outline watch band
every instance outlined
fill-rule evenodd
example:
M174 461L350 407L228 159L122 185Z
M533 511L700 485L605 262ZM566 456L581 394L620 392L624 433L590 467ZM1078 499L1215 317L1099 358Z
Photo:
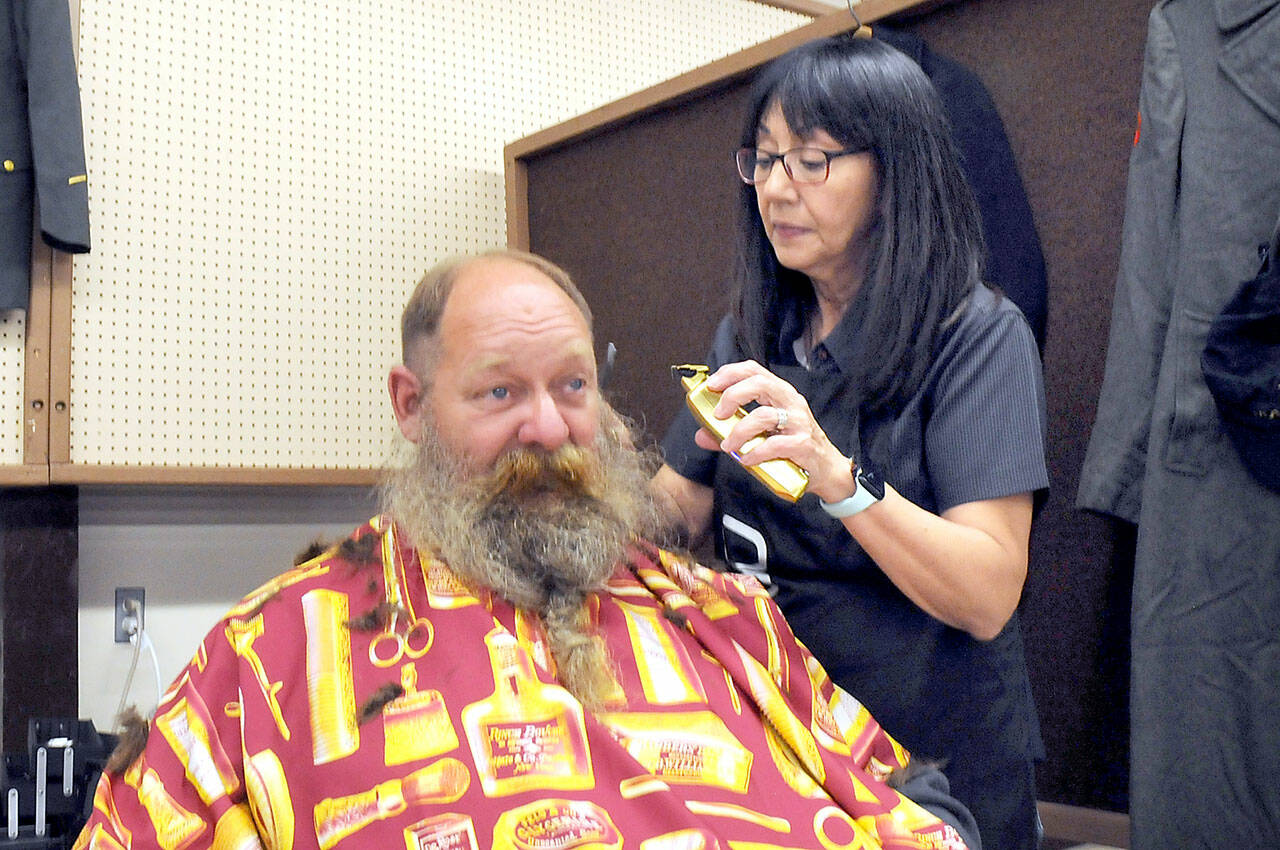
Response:
M853 474L857 490L850 496L833 504L819 499L822 509L829 515L838 519L843 519L857 514L880 501L884 494L883 485L874 473L858 465L854 465Z

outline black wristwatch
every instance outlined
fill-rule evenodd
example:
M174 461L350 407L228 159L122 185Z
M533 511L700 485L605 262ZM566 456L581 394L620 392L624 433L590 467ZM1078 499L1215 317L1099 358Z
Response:
M856 489L852 495L835 503L830 503L820 500L821 507L829 515L840 520L852 516L881 501L884 496L884 483L876 473L855 461L852 468Z

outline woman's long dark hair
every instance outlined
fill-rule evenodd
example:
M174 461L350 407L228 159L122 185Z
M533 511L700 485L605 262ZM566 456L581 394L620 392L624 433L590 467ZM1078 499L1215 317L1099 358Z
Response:
M862 285L848 311L860 314L857 364L862 373L850 376L866 410L895 410L913 395L923 379L940 333L980 279L983 242L978 207L961 169L942 104L928 79L915 61L876 39L840 36L803 44L766 65L754 83L741 146L754 147L763 115L777 103L790 130L801 137L822 129L843 146L863 148L874 154L878 184ZM762 226L754 187L743 185L740 198L739 259L732 301L738 344L744 355L766 364L777 347L780 320L787 310L816 303L808 276L781 266Z

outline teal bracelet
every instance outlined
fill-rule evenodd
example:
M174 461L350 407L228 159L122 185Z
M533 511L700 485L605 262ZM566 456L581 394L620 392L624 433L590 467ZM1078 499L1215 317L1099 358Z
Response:
M857 514L881 500L860 484L854 494L842 500L832 503L820 500L821 507L829 515L838 519L843 519Z
M884 495L884 484L875 473L855 463L852 470L856 488L852 495L842 500L832 503L820 500L820 505L827 514L838 519L843 519L857 514L880 501Z

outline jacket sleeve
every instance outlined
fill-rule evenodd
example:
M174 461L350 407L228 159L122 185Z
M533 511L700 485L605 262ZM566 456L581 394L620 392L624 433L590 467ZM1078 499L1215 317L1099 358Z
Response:
M1110 514L1137 523L1141 505L1141 484L1147 460L1148 435L1172 303L1172 263L1177 255L1176 203L1185 103L1183 76L1174 36L1158 7L1150 16L1139 102L1138 127L1129 164L1120 264L1114 298L1105 370L1097 412L1079 482L1077 507Z
M25 29L25 49L22 54L26 74L32 157L41 230L46 243L66 253L84 253L90 249L87 181L78 80L72 46L69 10L66 0L18 0L17 6L25 12L17 25Z
M941 770L933 766L925 766L916 771L897 789L901 794L955 829L970 850L981 850L981 842L976 822L969 810L950 794L949 782Z

